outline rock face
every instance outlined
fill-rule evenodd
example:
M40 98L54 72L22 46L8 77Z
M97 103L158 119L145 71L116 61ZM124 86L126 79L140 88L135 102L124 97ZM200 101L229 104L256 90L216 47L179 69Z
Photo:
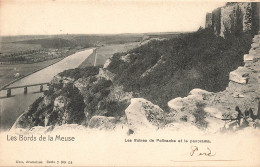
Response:
M205 28L211 27L212 25L212 13L207 13L206 15L206 19Z
M104 79L113 81L115 76L116 75L107 70L102 68L100 68L99 71L98 78L106 78Z
M259 23L260 13L259 9L260 3L258 2L241 2L237 3L229 3L225 6L217 9L212 12L213 13L208 13L206 17L206 23L205 27L207 28L212 26L216 35L218 35L224 37L226 32L242 31L245 32L252 31L255 33L257 33L259 29L260 21Z
M148 129L153 129L155 130L159 128L160 127L164 126L164 117L163 110L158 106L153 104L149 101L142 98L133 98L132 100L131 98L131 103L125 111L129 128L130 129L136 133L137 132L141 130Z

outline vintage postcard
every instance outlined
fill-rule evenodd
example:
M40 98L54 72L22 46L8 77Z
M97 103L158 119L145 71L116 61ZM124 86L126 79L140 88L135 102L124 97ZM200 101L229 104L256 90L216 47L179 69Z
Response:
M260 5L260 1L234 1L230 2L221 0L208 1L200 0L51 0L0 0L0 166L244 166L260 167Z

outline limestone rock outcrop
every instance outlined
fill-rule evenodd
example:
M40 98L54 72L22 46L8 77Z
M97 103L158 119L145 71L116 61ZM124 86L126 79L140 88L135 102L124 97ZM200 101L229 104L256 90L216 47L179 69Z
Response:
M106 78L104 79L109 80L113 81L114 80L115 74L114 74L108 70L101 68L99 69L99 73L97 77L100 78Z
M149 101L142 98L133 98L132 100L131 98L131 103L125 111L129 128L131 130L135 132L135 133L142 130L147 129L151 129L155 130L159 128L164 126L164 113L162 109L158 106L153 104Z

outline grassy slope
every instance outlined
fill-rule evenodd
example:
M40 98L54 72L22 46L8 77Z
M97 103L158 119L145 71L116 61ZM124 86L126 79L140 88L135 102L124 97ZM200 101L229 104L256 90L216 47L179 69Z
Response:
M123 62L119 57L129 54L115 54L109 67L110 71L117 74L116 78L117 82L124 85L125 90L139 92L140 96L148 99L164 108L167 108L167 102L175 97L186 96L189 91L194 88L199 88L214 92L224 90L228 83L228 76L229 72L235 69L243 63L243 54L248 53L250 46L252 35L231 36L229 39L224 39L220 37L216 37L210 30L206 29L198 32L182 35L177 38L164 41L154 41L130 51L130 63ZM158 65L150 74L145 77L140 76L157 63L162 58L165 63Z

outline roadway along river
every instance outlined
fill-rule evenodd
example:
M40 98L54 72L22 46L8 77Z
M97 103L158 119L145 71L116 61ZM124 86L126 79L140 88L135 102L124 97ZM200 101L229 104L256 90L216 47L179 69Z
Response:
M28 87L28 94L23 94L24 88L14 89L11 92L12 96L6 99L6 90L2 90L0 93L0 129L1 131L10 129L13 124L18 117L39 97L43 95L43 93L40 93L40 86L36 86L32 87ZM87 50L81 51L71 55L56 63L50 66L32 74L8 86L9 87L19 86L26 85L41 83L50 82L54 76L63 71L68 69L72 69L78 67L93 51L93 49L89 49ZM46 86L44 86L44 90L46 90Z

